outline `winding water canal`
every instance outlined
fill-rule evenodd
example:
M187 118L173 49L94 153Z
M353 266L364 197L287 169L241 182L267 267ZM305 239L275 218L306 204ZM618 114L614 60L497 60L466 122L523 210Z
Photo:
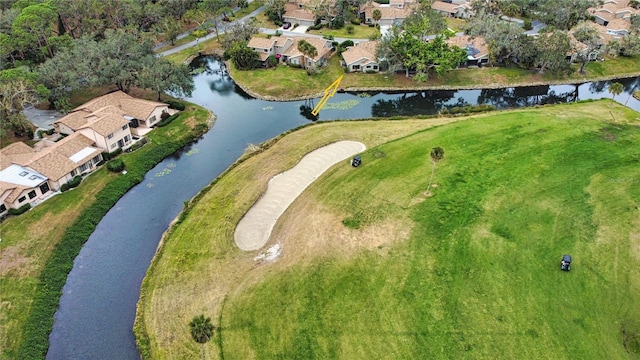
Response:
M67 280L55 318L47 359L57 360L90 359L140 359L132 330L141 282L154 254L162 234L181 210L184 202L196 194L241 156L248 144L257 144L310 121L308 101L270 102L253 99L237 88L217 61L211 58L197 59L197 66L203 66L206 70L194 76L195 91L189 100L214 111L218 116L215 125L202 139L160 163L148 173L142 183L134 187L108 212L82 249ZM577 86L567 85L481 90L406 92L402 93L336 94L316 120L350 119L398 115L430 114L455 106L482 104L490 104L503 108L611 97L607 90L609 82L593 82ZM640 88L640 78L616 80L625 86L625 91L616 98L639 112L640 101L629 97L630 91Z

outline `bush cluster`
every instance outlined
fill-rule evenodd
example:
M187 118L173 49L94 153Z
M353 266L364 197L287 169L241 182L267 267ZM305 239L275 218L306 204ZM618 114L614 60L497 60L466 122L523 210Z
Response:
M61 186L61 192L64 192L71 189L76 187L80 184L82 180L82 176L78 175L71 180Z
M183 103L179 101L169 100L165 102L169 105L169 109L170 108L181 111L185 110L186 107L184 103Z
M320 23L317 24L312 26L310 26L309 25L308 30L318 30L322 29L323 25Z
M352 20L351 18L351 23L354 25L360 25L361 23L359 19L355 18L353 18Z
M111 172L117 173L123 171L125 167L125 165L121 158L120 160L118 157L118 159L114 159L108 162L107 165L107 169Z
M118 148L118 149L112 152L103 152L102 155L104 161L108 161L118 156L118 155L122 153L122 149L120 148Z
M17 209L9 208L8 210L8 214L11 215L19 215L24 213L30 209L32 204L28 203L22 206Z

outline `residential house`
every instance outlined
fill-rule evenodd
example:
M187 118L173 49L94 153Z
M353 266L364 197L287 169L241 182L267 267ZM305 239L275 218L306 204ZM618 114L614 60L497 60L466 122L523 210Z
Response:
M66 183L77 175L81 175L94 171L98 163L103 160L102 155L103 150L95 146L95 142L81 133L74 133L57 142L42 140L41 145L38 149L32 148L22 142L14 143L0 150L0 212L0 216L4 216L10 208L16 209L28 203L35 205L52 195Z
M414 10L418 6L417 1L407 0L390 0L390 4L379 4L375 2L369 2L362 6L359 16L362 22L368 24L377 24L381 26L389 27L393 25L400 25ZM373 11L377 9L380 11L381 17L377 22L373 19Z
M285 11L283 15L283 20L292 24L297 24L303 26L311 26L315 25L315 14L301 3L286 3L285 6Z
M79 132L94 140L97 146L111 153L119 148L125 149L131 145L134 137L140 137L151 131L152 127L160 121L162 113L169 112L167 104L135 98L121 91L117 91L96 98L74 109L68 114L53 123L55 130L62 134L68 134Z
M629 35L631 31L631 20L632 16L640 16L640 9L635 9L629 5L631 1L627 0L605 0L601 5L589 9L589 13L593 16L596 24L600 25L598 28L605 43L606 43L615 38L619 38Z
M456 0L442 1L436 0L431 4L431 8L437 12L442 14L443 16L459 18L469 18L474 15L468 0Z
M301 66L308 68L322 66L328 59L331 53L333 46L331 41L326 39L306 36L273 36L269 39L256 37L252 37L247 46L251 48L258 53L260 60L264 62L268 57L272 55L282 61L289 64ZM303 54L298 48L298 44L300 40L305 40L316 48L317 52L316 56L312 58Z
M379 72L379 67L378 60L376 56L376 49L380 41L363 41L347 48L347 50L342 53L343 60L343 64L347 69L348 72Z
M467 59L463 66L481 66L489 63L489 51L485 39L482 37L478 37L472 38L466 34L461 36L453 36L445 41L450 45L454 45L466 50L467 54Z

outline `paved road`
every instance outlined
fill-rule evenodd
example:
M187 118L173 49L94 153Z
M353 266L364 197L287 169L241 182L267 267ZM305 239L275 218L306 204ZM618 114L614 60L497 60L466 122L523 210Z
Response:
M200 41L205 41L216 38L216 34L215 31L203 37L176 47L166 50L162 52L158 53L158 56L166 56L194 46L198 45ZM264 11L264 6L262 6L241 19L238 19L228 23L221 21L221 17L218 21L218 32L220 35L225 32L226 28L238 22L242 22L250 18L255 16ZM153 49L158 49L163 47L167 45L167 41L163 43L159 44ZM179 39L189 36L190 32L186 32L178 36ZM211 20L207 23L213 23L213 20Z

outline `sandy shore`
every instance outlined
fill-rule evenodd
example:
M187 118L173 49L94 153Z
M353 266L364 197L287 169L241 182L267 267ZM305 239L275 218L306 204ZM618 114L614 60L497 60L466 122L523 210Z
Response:
M266 191L263 195L249 210L237 225L234 236L236 244L240 249L247 251L257 250L263 247L268 241L272 230L279 217L284 213L289 206L313 181L334 165L366 150L366 146L360 142L350 141L339 141L313 151L303 157L298 164L289 170L275 176L270 180Z

